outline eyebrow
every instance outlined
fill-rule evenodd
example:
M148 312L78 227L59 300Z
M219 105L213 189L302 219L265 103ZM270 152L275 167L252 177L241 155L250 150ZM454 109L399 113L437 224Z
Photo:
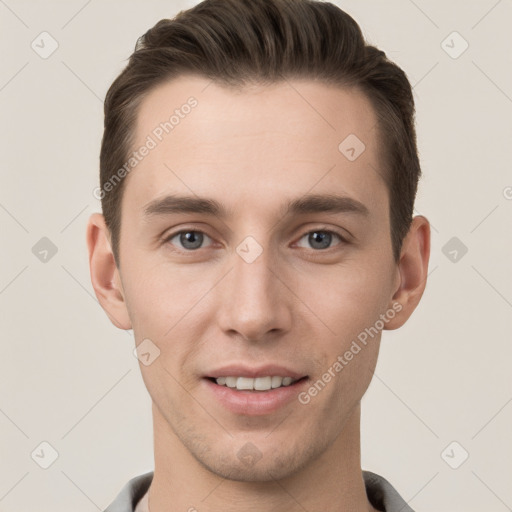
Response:
M184 213L195 213L218 217L224 219L233 215L232 211L227 209L220 203L213 199L195 196L170 195L151 201L143 209L145 218ZM353 213L365 217L369 217L369 209L361 202L350 197L331 194L311 194L289 201L284 208L283 216L301 215L315 213Z

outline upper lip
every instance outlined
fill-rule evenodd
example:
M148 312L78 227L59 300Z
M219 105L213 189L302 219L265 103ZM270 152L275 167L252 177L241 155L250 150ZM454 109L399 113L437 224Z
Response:
M290 377L293 379L299 379L307 375L288 368L281 365L269 364L256 367L253 367L241 364L230 364L214 370L212 370L204 376L214 378L232 376L240 376L254 378L258 377L271 376Z

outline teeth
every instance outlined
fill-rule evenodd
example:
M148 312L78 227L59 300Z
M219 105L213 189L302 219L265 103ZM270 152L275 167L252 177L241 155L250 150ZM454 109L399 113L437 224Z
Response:
M272 388L276 388L281 386L283 379L282 377L274 376L271 380L271 384Z
M237 383L237 378L235 377L224 377L225 381L225 385L231 388L235 388ZM221 380L224 378L222 377L218 378ZM217 383L220 384L219 380L217 380Z
M254 389L254 380L256 379L242 377L238 377L237 381L236 382L236 388L240 390L249 390Z
M259 377L254 379L254 389L256 390L260 390L265 391L271 389L272 377L268 376L266 377Z
M224 385L231 388L235 388L239 390L249 390L266 391L284 386L288 386L297 380L290 377L271 376L259 377L255 378L243 377L228 376L216 378L216 383L219 385Z

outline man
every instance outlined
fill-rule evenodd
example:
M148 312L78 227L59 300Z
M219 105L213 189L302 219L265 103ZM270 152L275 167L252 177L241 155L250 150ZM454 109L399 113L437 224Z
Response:
M346 512L412 510L384 477L360 468L360 403L375 370L382 330L401 327L417 306L425 288L430 248L430 225L425 217L412 215L420 169L417 156L412 91L405 74L380 51L366 44L356 22L333 4L301 0L207 0L169 20L161 20L141 38L126 68L112 84L105 101L105 127L100 159L102 213L90 216L87 238L92 283L100 303L115 327L133 330L143 378L152 400L155 471L131 479L107 512L319 511Z

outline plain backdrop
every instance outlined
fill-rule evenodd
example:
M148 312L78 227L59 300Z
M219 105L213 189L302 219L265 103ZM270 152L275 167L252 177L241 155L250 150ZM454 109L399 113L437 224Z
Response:
M124 67L138 37L157 22L197 3L192 1L48 0L0 0L2 64L0 71L1 145L0 227L1 235L0 296L1 326L0 391L0 511L21 512L103 511L130 478L154 468L150 400L140 375L132 333L115 329L99 306L90 283L85 236L87 218L101 207L92 190L98 185L99 149L103 126L103 98L112 81ZM407 72L415 93L419 147L423 174L415 209L432 221L432 248L428 282L422 302L403 329L383 334L379 363L362 406L362 466L387 478L416 511L512 511L512 436L511 327L512 297L512 176L510 163L512 134L512 3L508 0L387 0L349 0L336 2L359 22L368 40L382 49ZM59 45L46 59L40 55L53 46Z

